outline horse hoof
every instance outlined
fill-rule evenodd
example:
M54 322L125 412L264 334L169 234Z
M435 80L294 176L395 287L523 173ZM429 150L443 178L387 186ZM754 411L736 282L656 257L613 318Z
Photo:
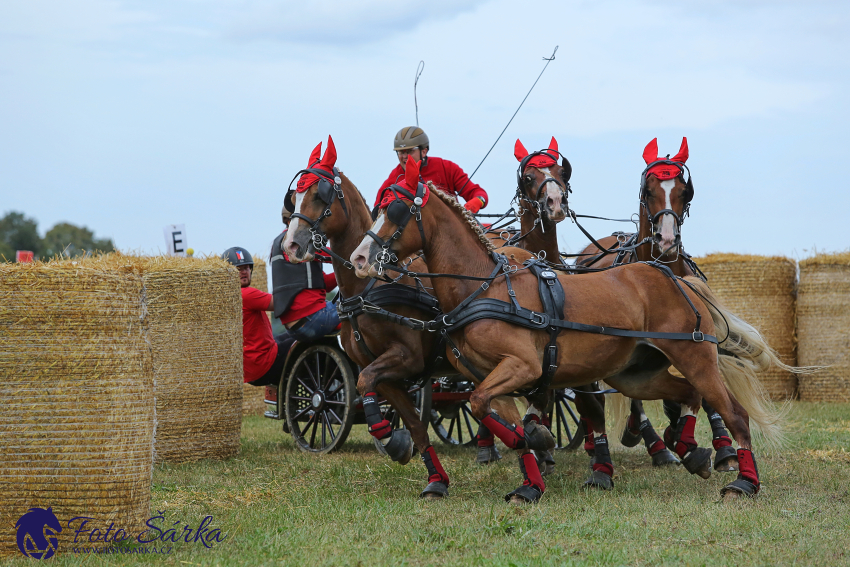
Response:
M629 425L632 421L631 417L627 422L626 426L621 434L620 443L626 447L633 447L637 445L642 439L640 432L640 430L634 430L630 429Z
M403 429L397 429L393 431L389 441L383 448L387 455L394 461L402 465L408 464L413 456L414 445L410 431ZM381 444L379 440L377 444Z
M498 461L502 458L495 444L490 446L479 446L476 462L480 465L487 465Z
M590 477L584 484L585 487L590 488L596 488L604 490L610 490L613 488L614 484L613 480L611 476L601 471L593 471Z
M448 488L446 484L440 481L436 481L428 484L424 490L420 493L420 498L430 500L442 499L448 497Z
M681 463L674 453L673 453L666 448L652 455L651 454L653 467L672 466L679 466Z
M505 501L514 504L525 504L538 502L542 496L543 492L534 486L523 485L505 496Z
M537 461L541 476L547 476L553 474L555 470L555 461L550 451L533 451L534 454Z
M744 496L754 496L760 490L757 486L743 478L737 478L737 479L725 486L721 491L721 496L725 502L738 499Z
M524 428L524 437L528 448L537 451L548 451L554 449L555 445L555 440L548 428L533 421L529 421Z
M719 472L733 472L739 470L737 455L736 450L730 446L724 446L717 450L715 454L715 462L714 469Z
M691 474L695 474L704 479L710 478L712 465L711 449L703 447L698 447L686 454L682 460L682 463Z

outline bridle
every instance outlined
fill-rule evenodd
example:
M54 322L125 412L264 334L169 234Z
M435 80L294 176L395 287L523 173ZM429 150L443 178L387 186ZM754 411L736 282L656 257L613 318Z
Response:
M331 216L331 208L337 196L346 216L349 216L341 185L342 181L338 169L333 167L333 177L326 171L311 166L296 173L289 185L284 200L284 207L291 213L289 217L300 219L306 222L311 235L311 245L317 250L323 251L340 261L348 268L353 268L350 262L332 251L327 246L329 238L319 226L322 220L326 217ZM304 174L311 174L319 177L317 195L321 201L325 203L325 208L316 220L295 211L295 206L291 198L295 192L291 187L296 178ZM318 161L311 165L316 165Z
M674 245L678 251L681 247L681 228L685 218L689 216L690 204L694 193L694 189L690 172L687 166L681 162L665 159L655 161L648 164L641 174L639 198L640 207L645 213L645 217L650 224L650 229L653 237L660 234L659 221L665 215L669 214L675 219L677 241ZM670 208L665 208L652 215L646 198L647 192L647 171L658 165L673 165L679 169L679 174L676 178L682 180L686 187L687 198L681 216ZM663 251L657 260L666 255L671 249ZM685 171L688 175L688 180L684 180Z
M564 155L557 150L551 149L545 149L528 154L521 161L517 170L517 189L514 199L517 203L524 202L529 203L537 213L540 218L542 215L542 207L540 201L543 190L547 183L553 182L559 187L561 194L561 201L563 205L567 205L568 194L572 192L569 182L572 170L570 163ZM565 164L563 168L562 183L550 176L545 177L542 182L538 185L534 200L528 197L523 189L523 174L530 160L537 156L545 155L551 158L551 152L556 153L562 157Z
M399 239L411 219L416 219L423 249L425 245L425 239L421 216L421 208L424 202L425 186L421 181L417 186L415 195L408 190L396 184L391 185L386 189L391 190L395 198L386 208L385 214L387 219L398 226L395 231L386 241L370 229L365 233L370 237L381 247L381 251L376 255L379 276L383 275L384 266L398 263L398 258L392 249L392 244ZM403 198L411 202L410 207L404 202Z

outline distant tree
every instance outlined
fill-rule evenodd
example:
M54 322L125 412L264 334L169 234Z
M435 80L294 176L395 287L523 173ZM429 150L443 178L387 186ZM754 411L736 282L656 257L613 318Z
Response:
M10 211L0 221L0 255L4 255L7 261L15 261L15 251L20 250L29 250L34 252L37 258L43 248L42 240L38 234L36 220L25 217L23 213Z
M106 252L114 251L114 246L111 239L95 239L92 231L85 227L81 227L68 223L58 223L46 233L43 242L43 256L47 258L60 254L68 257L72 257L97 251Z

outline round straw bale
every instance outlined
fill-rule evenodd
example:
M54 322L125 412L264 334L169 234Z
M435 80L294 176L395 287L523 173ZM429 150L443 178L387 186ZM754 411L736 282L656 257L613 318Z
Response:
M79 515L93 518L89 525L104 530L113 521L116 527L138 534L150 513L155 407L151 354L148 348L142 278L131 272L88 267L82 261L26 264L0 264L0 463L0 554L19 553L16 543L16 522L31 508L51 508L63 529L59 537L59 552L68 550L75 534L66 522Z
M265 396L265 387L258 387L245 383L243 386L243 405L242 410L243 416L252 415L261 415L266 411ZM258 255L253 255L254 265L251 286L264 292L268 292L267 271L267 265L262 256Z
M820 254L800 262L800 280L797 309L798 363L804 366L828 366L817 372L799 377L800 400L812 401L850 402L850 336L847 331L850 326L850 252L835 254Z
M796 274L796 263L789 258L731 254L712 254L695 260L707 277L709 286L731 311L758 329L785 364L796 365L795 309ZM760 375L764 388L774 400L790 399L796 396L797 380L795 375L780 368L772 367Z

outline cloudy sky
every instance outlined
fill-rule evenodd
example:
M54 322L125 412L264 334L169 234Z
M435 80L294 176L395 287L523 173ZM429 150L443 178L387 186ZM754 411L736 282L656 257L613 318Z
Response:
M396 162L390 146L397 129L414 122L413 77L420 58L427 63L418 87L419 119L431 138L431 154L453 160L471 173L522 99L557 44L558 54L507 132L475 177L492 197L488 213L505 211L515 186L514 141L519 137L529 150L542 148L553 134L574 167L572 208L583 214L627 217L635 211L644 144L658 136L661 154L677 152L682 136L688 136L696 196L682 234L688 252L698 255L716 251L804 256L812 250L843 250L850 246L845 226L850 203L847 175L850 4L838 2L722 1L671 2L662 0L585 1L431 0L427 2L306 0L173 0L154 2L111 0L4 0L0 5L0 214L15 209L35 218L43 231L61 220L89 226L100 237L112 237L119 249L152 252L164 249L163 226L185 222L190 247L212 254L236 244L264 254L281 227L279 214L285 187L318 142L333 134L339 153L338 164L370 199ZM576 228L565 223L558 229L562 250L576 251L586 243ZM623 227L597 221L587 225L601 236Z

